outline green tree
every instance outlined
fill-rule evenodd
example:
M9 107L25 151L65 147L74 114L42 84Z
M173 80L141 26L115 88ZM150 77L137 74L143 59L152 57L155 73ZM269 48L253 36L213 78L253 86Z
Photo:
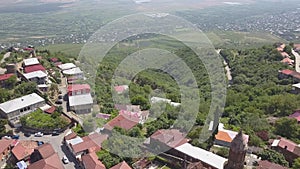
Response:
M296 119L292 118L290 118L284 117L286 118L282 118L276 121L275 126L275 133L284 137L287 137L288 139L299 138L299 126Z
M295 169L300 169L300 157L296 159L295 158L292 168Z
M15 88L15 93L17 97L18 97L30 94L35 92L37 88L37 84L34 82L30 82L26 83L24 82L22 83Z
M112 154L105 150L100 150L102 151L97 152L98 159L107 167L105 168L110 168L115 165L121 162L121 159L117 156Z
M259 155L260 158L261 156L261 160L267 160L271 162L273 162L277 164L282 165L287 167L289 164L285 159L283 155L273 150L266 150L262 151Z
M12 76L8 79L5 81L5 87L6 85L9 89L13 89L15 86L17 82L17 77L14 75Z
M11 98L11 96L10 91L3 88L0 88L0 103L2 103L10 100Z

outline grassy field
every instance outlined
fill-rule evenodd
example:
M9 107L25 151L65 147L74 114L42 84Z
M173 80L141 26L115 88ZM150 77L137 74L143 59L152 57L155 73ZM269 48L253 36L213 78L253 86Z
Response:
M278 42L286 42L287 41L278 37L267 33L261 32L243 32L223 31L215 31L213 32L207 32L206 35L208 38L216 48L243 48L260 46L266 44L272 44Z
M208 38L216 48L243 48L260 46L266 44L272 44L278 42L286 42L285 40L269 34L261 32L253 32L249 33L249 32L218 31L213 31L215 32L205 32L205 33ZM52 52L61 52L65 53L74 57L78 56L80 51L83 46L83 44L56 44L52 45L44 46L37 47L37 49L42 50L48 49ZM165 42L160 42L163 43L173 43L170 41L163 41ZM191 38L194 36L190 36Z
M44 50L46 49L51 51L52 52L60 52L73 56L73 57L77 57L83 45L84 44L53 44L55 45L42 46L36 48L39 50Z

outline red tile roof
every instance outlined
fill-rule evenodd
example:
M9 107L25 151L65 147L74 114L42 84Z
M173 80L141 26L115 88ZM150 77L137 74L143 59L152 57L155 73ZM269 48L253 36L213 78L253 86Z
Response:
M14 140L2 139L0 141L0 153L3 153L6 149L12 145Z
M83 156L82 157L82 162L85 168L88 169L104 169L106 168L104 164L100 161L99 161L97 156L96 153L91 153L87 154Z
M65 140L69 140L73 139L77 137L77 134L75 132L71 131L72 132L64 137Z
M27 157L28 157L33 153L34 149L38 147L37 142L33 141L29 140L31 141L23 140L22 140L18 142L12 150L12 154L16 157L18 161L22 160Z
M133 169L124 161L110 168L111 169Z
M296 111L291 115L289 117L291 118L295 118L299 123L300 121L300 111L298 111L300 110Z
M99 151L101 150L101 145L103 141L107 140L108 136L109 135L98 134L100 133L96 133L89 135L82 138L84 141L78 144L76 144L72 146L74 153L76 153L81 152L86 150L90 150L90 152Z
M281 73L287 75L291 75L294 71L287 69L283 70L282 69Z
M40 64L36 65L34 65L25 67L25 71L24 69L25 73L29 73L37 71L41 70L39 71L45 71L46 69Z
M50 106L52 107L44 111L45 112L49 114L51 114L55 112L56 108L55 106Z
M10 78L10 77L14 75L15 74L10 73L12 74L6 74L0 75L0 81L6 80Z
M289 169L286 167L284 167L278 164L272 163L266 160L262 160L264 161L259 161L258 165L259 164L260 165L256 168L259 169Z
M48 143L44 144L34 149L39 152L39 153L43 159L50 157L51 155L55 153L55 152L51 144Z
M125 129L125 130L129 130L135 126L139 123L139 119L134 117L125 117L124 115L120 114L119 115L110 121L106 124L104 126L107 130L111 130L115 127L119 127Z
M128 86L126 85L123 85L119 86L115 86L114 88L117 93L122 93L128 89Z
M40 160L28 166L28 169L64 169L64 166L63 166L59 157L57 153L55 153L53 154L47 158L45 159Z
M87 84L75 84L71 85L68 85L68 89L67 87L68 92L71 92L81 90L90 90L90 86Z
M157 131L153 134L152 134L150 138L156 140L169 146L170 147L174 148L179 146L188 142L189 140L185 138L183 133L176 129L167 129L169 130L162 129Z
M293 60L289 58L284 58L284 59L280 61L283 63L285 63L291 65L294 63L294 60Z
M54 62L58 62L58 58L57 58L53 57L55 58L50 58L50 61L56 63Z
M286 149L291 152L293 152L295 148L295 147L298 145L290 140L284 139L286 138L281 138L279 143L278 146L284 149Z

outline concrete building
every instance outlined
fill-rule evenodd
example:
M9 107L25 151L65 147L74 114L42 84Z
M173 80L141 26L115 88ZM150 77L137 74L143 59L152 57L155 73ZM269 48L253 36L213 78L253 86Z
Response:
M39 85L40 84L45 84L47 81L47 74L42 71L38 70L40 71L30 72L32 73L26 73L22 75L29 81L34 82L35 82Z
M5 102L1 104L0 105L0 114L2 118L5 118L9 120L11 124L15 126L16 127L20 125L19 123L18 125L19 118L25 115L34 111L38 108L43 106L45 104L45 100L37 94L35 93L33 93L28 95Z
M90 113L92 109L93 105L93 99L90 93L86 94L72 96L69 96L69 104L70 110L74 111L79 114L86 113Z

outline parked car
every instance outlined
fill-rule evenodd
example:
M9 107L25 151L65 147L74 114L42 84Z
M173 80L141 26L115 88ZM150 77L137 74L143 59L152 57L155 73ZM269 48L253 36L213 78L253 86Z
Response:
M31 135L31 133L24 133L25 138L26 137L30 137Z
M38 146L43 145L45 143L42 141L37 141Z
M38 132L33 135L36 137L42 137L43 135L43 133L42 132Z
M61 95L58 96L59 99L63 99L63 96Z
M21 137L18 135L14 135L13 134L12 139L19 139Z
M62 104L62 100L58 100L54 103L57 104Z
M53 131L52 134L52 136L56 136L60 134L59 132L55 131Z
M69 162L68 158L64 155L62 160L64 164L68 164Z
M8 139L8 140L12 139L11 136L3 136L4 139Z

